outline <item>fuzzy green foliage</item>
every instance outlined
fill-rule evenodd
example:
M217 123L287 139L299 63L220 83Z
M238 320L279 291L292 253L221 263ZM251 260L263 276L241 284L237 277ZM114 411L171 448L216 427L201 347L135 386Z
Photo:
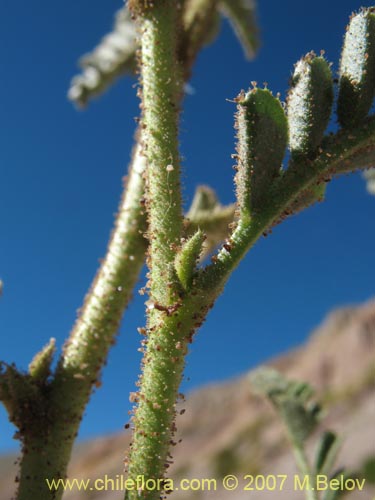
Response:
M277 371L269 368L261 368L254 372L250 377L252 387L259 393L267 396L279 413L287 428L292 441L299 445L303 443L315 428L319 421L320 408L315 402L311 403L310 400L313 394L312 388L306 383L295 381L290 381L286 379Z
M29 375L19 371L14 364L10 365L0 362L0 398L8 412L9 420L19 429L25 428L21 439L25 439L26 434L32 434L37 429L45 428L45 424L41 418L35 418L42 416L42 401L43 397L39 386Z
M80 107L84 107L90 98L101 93L120 76L126 74L134 74L136 67L136 50L138 46L136 39L136 32L135 25L126 6L116 13L113 31L104 37L98 46L90 53L82 57L79 62L82 72L73 78L71 84L68 94L69 99L77 103Z
M197 229L201 229L206 235L203 252L200 259L202 259L220 244L224 240L228 237L230 232L229 225L233 222L235 214L235 204L231 204L226 206L221 205L214 191L210 188L206 186L199 186L196 190L191 206L186 216L186 220L188 224L187 229L188 234L192 235Z
M49 342L43 348L39 353L37 353L29 365L29 373L32 378L36 381L42 383L46 382L47 379L51 373L50 367L56 350L56 342L54 338L51 338Z
M338 489L336 490L328 488L323 494L323 500L338 500L345 496L350 491L343 489L344 490ZM331 476L330 479L338 479L342 477L345 485L345 481L349 479L353 478L353 474L344 470L339 470Z
M336 434L331 431L325 431L322 435L319 441L318 446L316 453L316 458L314 468L316 474L329 474L336 460L339 449L341 445L341 441Z
M54 373L48 375L53 349L52 343L33 360L29 374L22 374L9 365L0 371L0 395L13 422L18 426L24 447L17 500L40 500L45 477L64 477L72 446L86 404L94 386L100 385L99 376L144 261L146 232L149 240L148 263L149 272L146 335L139 392L131 397L137 404L132 421L134 427L128 469L130 479L140 474L161 479L170 463L169 448L173 442L175 407L189 343L223 289L232 272L255 242L288 214L302 209L323 195L325 183L333 176L373 165L375 160L375 117L367 117L362 104L360 113L354 113L359 126L322 138L329 110L324 107L331 93L328 65L322 58L311 57L300 80L294 79L292 94L305 80L311 100L307 99L302 122L295 121L291 126L298 145L287 169L281 169L288 138L288 124L282 104L266 89L254 89L238 96L237 197L237 215L233 214L233 205L222 207L210 189L200 187L185 220L182 214L179 145L179 114L184 84L189 76L197 52L216 32L218 8L230 16L248 52L254 49L253 3L245 0L187 0L180 3L173 0L133 0L127 4L136 16L141 40L140 68L142 88L142 118L128 182L106 256L87 296L82 311L64 348ZM304 451L304 442L318 422L318 407L310 402L311 391L306 384L286 381L280 375L269 373L258 378L261 389L271 400L286 424L301 472L312 475ZM105 88L119 69L125 51L116 49L119 38L107 38L88 66L103 78L73 95L73 99L84 102L94 93ZM210 245L226 238L208 266L196 267L203 246L203 232L209 235ZM317 464L325 469L332 460L334 443L327 437L320 448ZM363 76L353 103L367 102L369 93L368 78ZM128 500L157 500L159 492L127 492ZM107 55L116 53L119 58L112 58L108 74L103 69ZM373 9L366 9L366 24L372 29ZM135 43L128 54L130 62L137 48ZM61 498L62 491L49 495L55 500ZM310 492L309 500L317 500L315 492Z
M238 140L237 149L238 166L235 178L240 217L248 216L255 211L259 211L274 180L278 177L288 141L288 129L287 120L283 108L279 99L273 96L270 90L255 88L245 93L240 94L237 99L238 109L236 119L237 136Z
M212 212L216 210L219 205L219 202L216 194L213 189L206 186L199 186L196 190L194 197L192 201L190 209L187 215L189 219L195 219L199 218L199 214L205 212Z
M227 16L243 48L245 54L248 59L253 58L259 46L259 41L256 14L256 5L255 0L220 0L219 5L220 10Z
M315 484L318 474L333 478L343 475L345 479L352 476L344 470L334 471L334 467L338 452L341 445L341 441L336 434L329 430L324 432L319 440L315 455L314 465L310 466L305 450L305 441L316 428L320 420L320 406L310 400L314 392L309 385L303 382L287 380L282 374L275 370L267 367L263 367L250 374L250 381L253 388L258 394L265 396L270 400L286 427L288 436L294 452L296 461L301 474L309 477L310 485ZM306 489L306 500L337 500L345 491L327 489L321 496L314 488Z
M220 16L217 7L218 0L185 0L184 5L184 13L183 17L184 35L183 35L186 39L186 45L189 45L189 50L196 54L196 51L200 49L203 46L211 43L218 35L220 28Z
M175 261L175 267L177 275L185 291L186 290L190 290L193 280L194 273L196 272L196 266L203 249L203 245L205 238L204 233L199 229L195 234L184 243L180 251L177 253Z
M117 78L135 73L136 67L136 53L139 48L139 40L136 36L136 25L129 12L129 7L139 14L148 12L151 6L150 2L133 1L127 4L117 12L112 32L105 36L96 48L90 53L82 57L78 62L83 72L72 79L71 86L67 96L80 107L84 107L90 99L104 92ZM232 2L228 2L216 0L185 0L181 5L181 25L177 50L179 59L183 66L185 78L189 78L194 61L201 48L214 40L220 31L221 13L230 18L238 34L240 34L246 52L254 54L258 46L258 32L254 14L255 8L254 1L248 2L241 0L237 6L231 6Z
M339 123L344 127L352 128L358 125L366 116L370 109L375 93L375 7L362 10L357 14L352 17L346 31L340 67L340 84L337 111Z
M142 68L144 122L146 126L145 141L147 145L148 174L146 191L150 241L150 298L148 302L147 341L143 362L143 370L133 421L134 429L128 469L129 477L134 478L145 471L152 477L162 477L168 464L168 444L174 433L174 407L188 345L196 329L200 326L233 270L253 244L292 206L294 211L300 210L323 195L325 181L334 174L352 170L356 165L367 166L375 146L375 121L369 118L355 133L340 132L325 139L320 136L315 140L319 150L313 157L301 155L293 159L285 172L281 168L288 141L288 123L282 104L266 89L254 89L237 97L237 127L238 133L236 185L239 219L233 231L208 266L195 271L197 252L195 245L186 245L183 262L188 262L189 272L184 275L180 261L176 263L183 281L189 285L183 294L171 277L170 268L180 250L179 241L187 229L180 222L180 188L178 182L178 159L175 147L177 132L175 118L169 104L176 101L174 83L163 78L164 71L171 73L173 66L173 38L163 39L163 31L168 21L166 14L157 4L155 9L144 15ZM307 384L284 381L280 386L280 378L278 374L272 381L278 380L278 388L273 387L269 396L286 425L301 471L312 476L304 451L304 442L318 424L319 406L310 402L311 392ZM215 211L217 204L213 193L200 193L194 202L191 211L194 215ZM156 499L156 492L142 492L141 496L148 499ZM315 492L310 492L309 500L316 500ZM129 492L126 498L132 500L137 496Z
M321 142L330 118L333 101L333 85L332 76L329 63L322 57L316 57L312 51L299 61L296 65L292 80L287 102L288 106L289 140L292 155L307 155L315 152Z
M183 14L182 18L183 30L181 37L180 45L178 50L180 59L184 62L186 75L189 76L192 65L200 49L214 40L218 34L220 29L220 17L217 8L218 0L185 0L183 8Z

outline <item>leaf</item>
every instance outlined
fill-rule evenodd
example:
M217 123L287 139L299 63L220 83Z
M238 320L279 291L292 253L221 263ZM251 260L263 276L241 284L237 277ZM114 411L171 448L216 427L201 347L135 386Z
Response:
M322 57L317 57L312 51L296 64L287 101L288 107L289 141L292 155L306 155L314 152L320 144L322 140L330 118L334 96L332 76L329 63Z
M316 454L315 470L316 474L326 474L328 475L336 459L341 443L336 434L330 431L325 431L321 437L319 442L318 447Z
M206 238L203 247L203 251L200 260L202 260L229 235L229 225L234 221L235 215L235 205L233 204L222 206L213 190L207 186L198 186L195 193L191 206L186 216L186 230L188 235L194 234L198 228L205 232Z
M56 342L54 338L51 338L49 342L44 346L40 352L36 354L29 365L29 374L34 380L42 383L45 382L50 374L50 368L51 364L56 348Z
M316 427L318 422L314 412L310 411L297 400L288 399L286 398L278 401L276 405L279 409L281 415L285 423L292 438L295 443L302 443L306 440Z
M324 492L323 499L324 500L337 500L345 495L350 492L347 490L334 490L329 488ZM345 484L345 480L353 478L353 474L349 472L342 469L339 469L334 475L330 477L330 480L334 479L338 479L341 476L343 476L343 480Z
M265 396L270 397L274 394L282 394L287 392L290 386L290 383L281 373L274 369L266 366L259 368L251 373L249 377L251 385L255 392Z
M177 275L184 289L187 290L191 287L195 270L196 270L196 265L202 251L205 235L201 230L198 230L182 247L176 256L175 267Z
M185 0L183 7L184 11L182 16L183 30L179 51L181 57L190 67L197 54L202 47L211 43L215 40L220 30L221 19L217 9L217 0Z
M259 47L259 35L256 17L256 4L254 0L221 0L219 3L219 7L221 11L229 20L242 46L246 57L250 59L253 58Z
M72 79L71 85L68 94L69 99L73 101L78 105L82 107L86 105L89 99L104 92L113 82L118 77L127 73L133 74L136 67L136 51L138 47L136 39L136 30L135 25L126 6L116 13L113 31L105 36L94 50L81 58L80 65L83 71Z
M310 385L304 382L294 381L287 380L282 374L275 370L267 367L262 367L250 375L250 382L255 391L268 397L284 422L290 437L294 444L301 447L306 439L316 427L319 421L319 417L320 407L315 403L310 403L313 391Z
M339 93L337 109L338 119L342 127L352 128L359 124L367 115L371 107L375 91L375 7L363 9L357 14L352 16L346 32L342 54L340 69Z
M238 164L235 179L237 190L237 198L241 214L244 215L264 208L264 201L267 194L269 194L272 183L279 175L288 140L288 129L287 120L283 108L279 99L273 96L268 89L255 88L245 93L240 94L237 99L238 107L236 118L237 138L238 138L237 151Z
M199 218L200 213L208 211L212 212L216 210L220 205L219 201L215 192L213 189L207 186L199 186L196 190L191 206L187 215L188 219L194 219Z

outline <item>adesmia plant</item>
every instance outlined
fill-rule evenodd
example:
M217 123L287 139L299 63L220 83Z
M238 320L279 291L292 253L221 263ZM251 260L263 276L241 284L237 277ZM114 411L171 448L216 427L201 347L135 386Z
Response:
M296 65L286 106L267 89L254 87L238 94L235 125L237 132L236 165L236 204L223 208L210 188L199 188L188 213L182 213L179 142L179 117L185 86L199 50L218 35L220 13L229 17L248 56L257 48L253 1L249 0L131 0L117 16L114 31L82 62L83 73L74 79L69 96L81 105L108 87L115 77L138 69L140 76L141 115L128 178L106 256L86 298L81 312L54 369L50 367L56 344L53 340L33 359L27 374L3 362L0 380L0 395L22 443L17 500L60 499L63 491L48 491L44 478L64 478L72 447L85 408L93 388L99 384L99 377L145 258L149 269L147 288L147 324L141 328L144 354L139 382L139 392L132 395L135 405L132 421L132 444L127 459L127 473L131 479L139 474L152 478L163 478L170 463L169 452L173 443L175 407L189 343L223 289L232 272L256 241L286 218L324 197L326 183L338 175L375 165L375 117L368 115L374 98L375 80L375 8L366 8L352 16L345 37L339 74L337 109L339 131L324 136L334 102L334 85L330 65L322 55L308 54ZM127 500L159 498L160 491L127 491ZM203 265L203 258L211 253L211 263ZM288 164L283 166L288 147L290 152ZM239 81L239 88L250 83Z

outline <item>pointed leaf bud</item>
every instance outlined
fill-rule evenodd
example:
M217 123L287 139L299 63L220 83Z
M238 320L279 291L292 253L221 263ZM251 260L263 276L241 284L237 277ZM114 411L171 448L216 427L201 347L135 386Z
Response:
M204 233L199 229L182 247L179 253L177 254L175 262L175 267L177 275L184 289L188 290L191 286L197 262L201 254L205 237Z
M332 75L329 63L322 57L318 57L312 52L304 57L296 64L287 101L288 106L289 139L292 155L307 155L314 152L321 142L329 121L334 97Z
M29 373L33 379L39 382L45 382L50 374L50 366L56 349L55 344L55 339L51 338L48 344L45 345L40 352L35 355L29 366Z
M81 74L77 75L72 79L70 88L68 92L68 98L76 103L79 107L84 107L91 98L102 93L119 77L127 73L134 74L136 67L136 52L138 45L136 38L136 28L129 11L126 6L116 13L114 26L112 32L106 35L92 52L83 56L79 62L82 72Z
M321 474L325 472L330 475L331 469L333 465L337 455L341 442L338 438L336 434L330 431L325 431L322 436L319 442L316 455L315 470L316 474Z
M191 206L187 215L188 218L193 219L197 218L201 212L213 211L221 206L214 190L207 186L198 186L195 192L194 197L192 201Z
M340 84L337 111L339 123L344 127L349 128L354 127L366 117L371 107L375 91L375 8L362 9L358 14L352 17L346 31L340 67Z
M288 141L288 131L287 120L283 108L279 99L274 97L269 90L254 88L245 94L241 94L237 99L238 109L236 120L237 136L238 140L237 149L238 168L235 178L237 189L237 198L241 217L248 216L254 211L259 210L275 178L278 177Z

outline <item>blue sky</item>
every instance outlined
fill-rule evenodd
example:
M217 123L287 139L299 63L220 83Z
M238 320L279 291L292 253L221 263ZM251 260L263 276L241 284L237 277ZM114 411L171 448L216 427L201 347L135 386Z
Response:
M45 0L2 0L0 4L0 172L0 276L4 282L4 294L0 302L1 358L25 368L34 354L53 335L60 347L70 330L85 293L103 255L121 191L121 181L129 158L138 107L133 80L122 80L84 112L77 112L65 97L70 79L75 74L77 58L92 48L112 24L113 13L122 5L120 0L67 0L58 3ZM302 343L329 310L338 306L365 301L375 293L373 265L375 200L366 193L364 182L358 174L337 180L329 186L326 201L277 227L267 239L260 240L233 276L192 346L187 365L184 390L237 375L274 355ZM214 187L225 204L234 200L230 154L234 152L233 104L227 101L253 81L268 82L270 88L284 96L294 63L307 51L324 49L337 70L342 39L349 14L363 4L353 0L334 2L316 0L313 5L297 0L278 2L259 0L259 20L262 32L262 47L255 62L247 62L228 24L223 22L220 38L199 56L191 83L196 93L187 96L182 121L182 154L184 158L184 197L188 205L197 184L204 183ZM143 298L134 293L134 300L127 311L116 347L112 350L103 378L103 386L92 398L79 436L83 438L120 429L127 419L129 391L134 390L140 359L137 350L140 338L135 328L144 324ZM5 410L0 410L0 450L14 449L18 444L12 439L13 428L6 421Z

